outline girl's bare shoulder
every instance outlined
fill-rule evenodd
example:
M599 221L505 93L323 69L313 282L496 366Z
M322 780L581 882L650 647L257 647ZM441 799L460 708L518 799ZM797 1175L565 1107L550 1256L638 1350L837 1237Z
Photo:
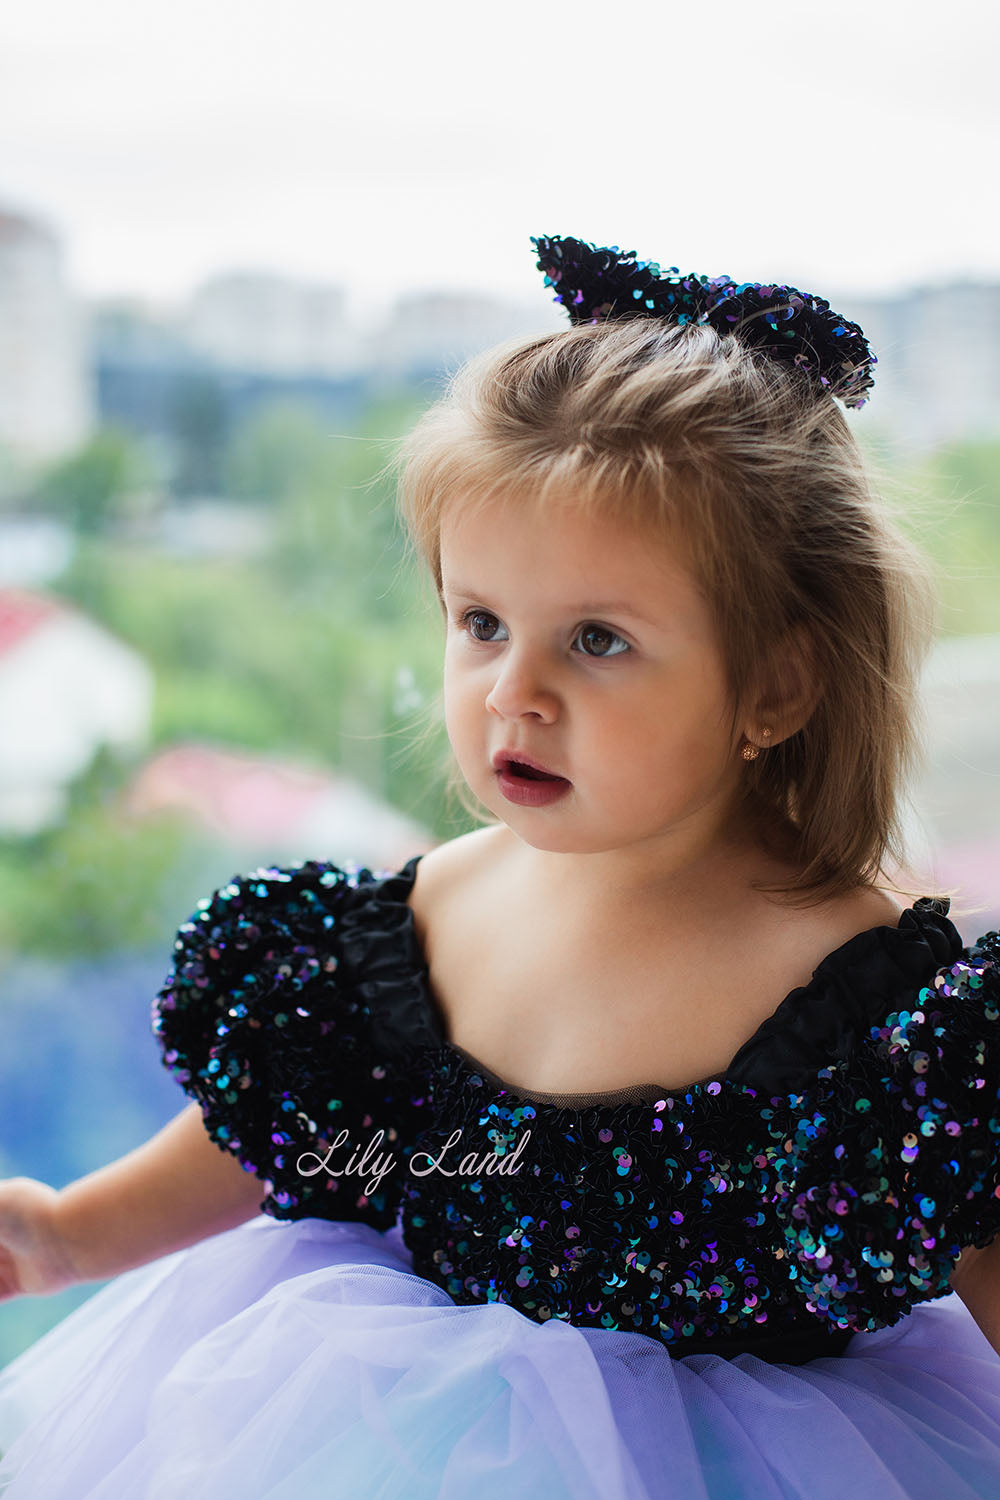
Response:
M815 933L821 947L825 944L829 952L859 934L881 926L897 927L904 907L894 894L879 888L866 887L844 895L817 909ZM809 932L808 924L803 924L803 931Z
M424 854L417 864L414 881L408 900L414 915L415 928L422 945L427 940L430 926L430 914L446 896L465 885L483 870L511 840L510 830L502 823L479 828L438 845Z

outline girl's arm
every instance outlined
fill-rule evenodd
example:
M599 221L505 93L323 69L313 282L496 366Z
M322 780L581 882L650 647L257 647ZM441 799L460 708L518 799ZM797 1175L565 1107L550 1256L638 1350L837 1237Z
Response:
M79 1281L104 1280L233 1227L258 1215L266 1190L261 1179L244 1170L235 1156L217 1146L206 1131L199 1103L193 1101L149 1141L117 1160L69 1184L59 1192L53 1206L54 1224L69 1265Z
M1000 1235L983 1249L970 1246L963 1250L950 1279L951 1286L963 1301L994 1350L1000 1353Z

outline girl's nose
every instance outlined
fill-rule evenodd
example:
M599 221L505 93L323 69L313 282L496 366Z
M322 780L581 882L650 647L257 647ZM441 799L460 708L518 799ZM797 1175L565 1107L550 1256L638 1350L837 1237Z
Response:
M537 663L533 664L521 653L511 651L506 656L491 690L485 700L487 709L504 718L515 718L532 712L545 719L552 719L556 711L556 697L551 687L546 682L543 671Z

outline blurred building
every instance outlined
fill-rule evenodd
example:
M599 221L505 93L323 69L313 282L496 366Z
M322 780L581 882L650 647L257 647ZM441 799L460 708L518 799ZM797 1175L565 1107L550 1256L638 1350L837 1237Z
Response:
M82 313L64 279L60 241L48 227L29 218L0 208L0 441L28 460L56 458L86 438L93 424L91 380Z
M190 819L228 849L237 863L282 859L291 862L311 858L368 865L373 871L400 868L412 855L429 850L435 842L427 830L350 778L278 758L225 750L205 744L186 743L163 750L149 760L134 779L127 800L131 814L146 817L171 812Z
M99 749L106 746L119 751L135 751L147 743L151 724L153 681L151 670L137 653L92 620L49 595L21 589L0 589L0 834L10 836L32 835L59 822L64 812L69 785L89 767Z
M267 273L232 272L207 280L192 297L182 323L190 347L221 368L276 375L340 376L357 368L361 362L360 343L345 314L345 291L338 286L302 281Z
M332 319L327 318L324 339L306 339L277 329L257 331L258 309L250 295L242 298L220 288L218 300L204 288L196 294L191 309L154 308L134 301L108 300L93 304L91 311L91 348L101 416L153 441L169 469L171 451L177 442L180 412L217 410L221 426L226 431L275 401L304 407L333 422L349 424L367 400L366 382L357 372L330 373L336 362L358 363L356 353L348 357L348 334L342 344L330 332ZM317 348L325 342L327 370L317 370ZM293 368L298 358L311 362L310 368Z
M357 327L346 314L344 289L267 274L234 271L204 282L185 308L155 313L129 303L102 303L93 310L93 354L102 416L168 439L179 394L188 388L195 401L217 400L230 424L275 400L299 402L335 422L348 422L383 383L439 381L476 353L506 340L570 327L566 313L548 297L527 305L469 291L418 292L400 297L380 321ZM954 282L876 298L844 293L833 304L863 328L878 359L870 407L847 413L848 421L883 434L901 449L920 452L942 442L1000 435L1000 283Z
M967 281L919 287L897 296L874 299L846 295L835 306L861 325L876 355L875 383L870 411L863 409L859 418L885 429L903 448L920 451L950 440L996 436L1000 431L1000 284Z
M399 298L382 325L372 331L366 357L372 369L394 376L420 376L452 370L474 354L510 338L549 331L569 324L564 313L561 319L544 303L526 306L473 293L439 292L414 294Z

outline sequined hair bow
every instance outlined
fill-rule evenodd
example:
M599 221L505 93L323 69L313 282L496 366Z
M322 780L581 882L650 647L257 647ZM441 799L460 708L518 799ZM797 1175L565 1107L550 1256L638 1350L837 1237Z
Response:
M555 299L568 309L572 325L643 316L661 317L680 325L707 324L720 333L738 336L742 343L802 372L848 407L862 408L874 383L871 369L877 362L860 327L832 311L827 300L790 287L746 282L738 284L725 274L711 278L693 273L683 276L672 266L665 276L656 262L638 260L636 251L621 251L618 246L600 247L571 237L531 237L546 284L556 288Z

